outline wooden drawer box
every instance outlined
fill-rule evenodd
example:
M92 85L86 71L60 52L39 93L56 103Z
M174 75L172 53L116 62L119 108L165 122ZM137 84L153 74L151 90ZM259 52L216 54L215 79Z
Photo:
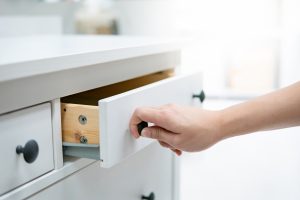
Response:
M128 127L129 120L135 108L139 106L152 106L170 103L175 103L187 105L199 104L199 99L194 99L192 95L198 93L202 90L201 75L197 74L181 76L173 76L172 71L165 71L99 88L89 91L65 97L61 99L62 127L64 150L65 155L84 157L101 160L102 167L110 167L118 163L130 155L136 152L151 143L152 140L144 138L135 141L130 135Z

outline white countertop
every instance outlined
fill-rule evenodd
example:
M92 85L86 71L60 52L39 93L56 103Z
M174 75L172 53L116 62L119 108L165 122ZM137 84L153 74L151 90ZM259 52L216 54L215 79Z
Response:
M40 36L5 38L0 38L0 93L2 94L0 100L0 114L4 113L60 98L69 95L107 85L152 73L173 68L180 65L180 54L181 43L174 39L170 39L130 36L90 36L70 35L68 36Z
M79 67L109 62L142 56L180 50L180 44L174 40L131 36L80 36L70 35L68 36L39 36L7 38L0 38L0 83L6 81L27 77Z

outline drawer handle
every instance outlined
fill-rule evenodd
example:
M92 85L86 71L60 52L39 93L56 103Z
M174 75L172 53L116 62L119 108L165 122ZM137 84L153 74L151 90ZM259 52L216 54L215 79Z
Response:
M29 140L25 145L23 148L21 145L18 145L16 148L16 153L19 154L23 154L24 160L28 163L33 163L36 159L39 153L39 148L38 143L34 140Z
M200 102L203 103L203 101L204 101L206 97L204 92L202 89L201 92L198 94L193 94L193 96L191 97L195 98L199 98Z
M149 196L146 196L142 195L141 199L144 200L155 200L155 195L152 191Z
M137 125L139 135L141 135L142 130L147 127L148 127L148 123L144 121L143 121L138 124Z

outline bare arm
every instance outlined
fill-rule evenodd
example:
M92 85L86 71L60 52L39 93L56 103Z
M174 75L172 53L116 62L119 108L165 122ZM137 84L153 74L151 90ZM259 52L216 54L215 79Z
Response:
M281 89L277 91L257 98L250 101L227 108L221 111L222 129L222 137L225 138L238 135L259 131L276 129L289 127L296 126L300 125L300 81L288 87Z
M137 124L142 121L153 122L155 126L143 129L142 136L157 139L162 146L169 148L180 155L182 151L200 151L209 147L223 139L235 136L259 131L276 129L300 125L300 81L290 86L241 104L236 105L219 111L211 111L198 108L173 105L166 105L158 107L142 107L135 110L130 122L130 128L132 135L136 138L140 137L137 131Z

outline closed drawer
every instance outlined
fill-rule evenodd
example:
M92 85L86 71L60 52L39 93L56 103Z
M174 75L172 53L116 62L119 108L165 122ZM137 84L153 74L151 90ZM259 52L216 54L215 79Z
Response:
M0 157L1 163L0 167L1 171L0 176L0 195L45 173L54 168L53 157L51 114L51 105L47 103L0 116L0 134L1 138L0 143ZM16 152L18 147L18 153Z
M62 123L64 151L65 155L67 155L90 158L100 160L102 166L107 168L114 165L148 145L153 141L145 138L136 140L131 137L128 126L132 114L136 107L143 106L153 106L171 103L175 103L183 105L193 105L200 104L199 99L192 98L194 94L199 94L202 90L202 83L200 74L187 75L170 77L170 74L161 73L159 78L154 78L150 75L136 79L101 88L85 93L78 94L62 99Z
M108 170L99 168L99 162L96 162L64 179L35 194L28 199L33 200L100 200L141 200L142 195L148 196L152 191L155 195L155 200L173 200L178 199L172 195L175 190L173 184L177 175L174 169L174 165L172 153L168 149L161 148L159 144L150 145L137 155L131 157L114 167Z

